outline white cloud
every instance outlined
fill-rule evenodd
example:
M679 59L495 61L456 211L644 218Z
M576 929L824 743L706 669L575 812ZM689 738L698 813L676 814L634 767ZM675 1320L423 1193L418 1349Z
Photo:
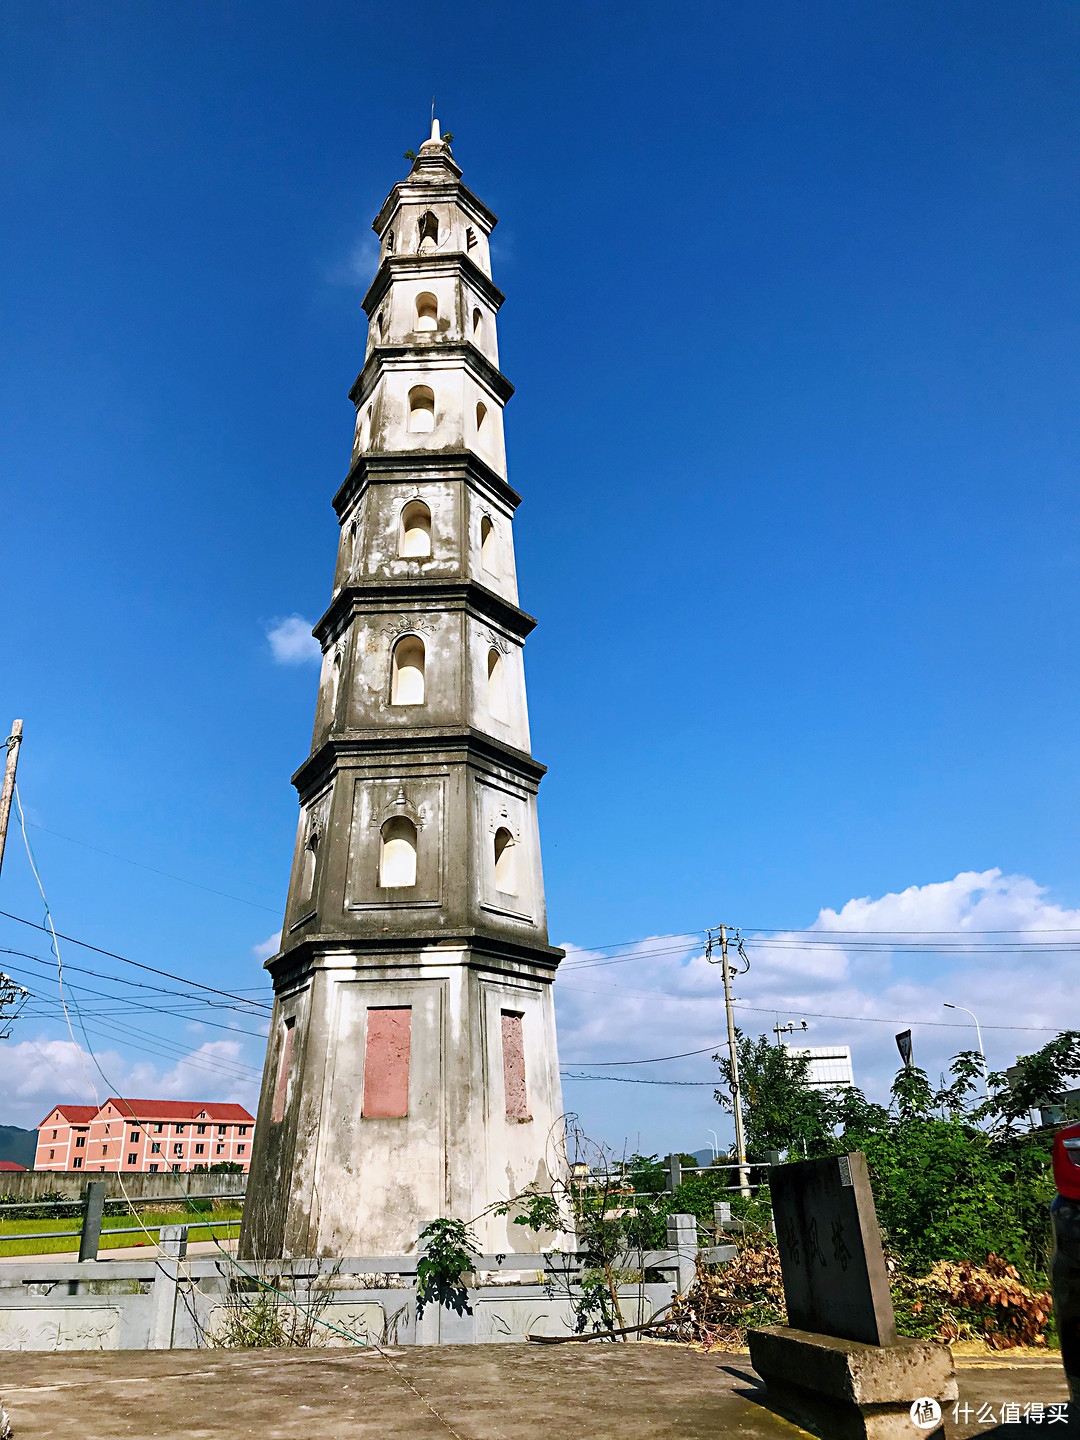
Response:
M279 930L262 942L256 944L253 948L253 953L259 960L264 961L276 953L280 947L281 931Z
M332 263L325 268L325 279L329 284L337 286L358 287L364 290L368 288L378 268L381 254L380 245L375 235L363 237L356 242L346 258Z
M1080 931L1080 911L1059 906L1032 878L989 869L823 909L806 929L750 940L751 969L735 981L738 1024L747 1034L769 1034L775 1021L808 1019L808 1044L848 1044L852 1049L856 1080L873 1098L884 1098L899 1062L892 1034L912 1024L917 1061L935 1081L957 1049L974 1047L975 1034L966 1014L944 1010L944 1000L969 1007L979 1016L990 1068L1001 1069L1063 1028L1080 1028L1075 952L1045 948L1065 931ZM614 1144L659 1151L703 1148L714 1129L725 1142L731 1127L712 1099L712 1052L725 1047L726 1027L720 969L706 960L698 936L644 939L614 955L570 947L554 988L563 1068L585 1070L589 1062L666 1056L701 1049L706 1053L660 1065L591 1071L629 1077L698 1082L687 1086L625 1084L618 1081L565 1082L564 1104L581 1114L587 1132ZM261 1064L261 1046L238 1038L207 1041L167 1070L108 1051L99 1057L112 1086L136 1095L239 1100L253 1108L257 1082L238 1073ZM66 1039L5 1042L0 1078L0 1123L32 1125L58 1100L90 1101L79 1048ZM277 950L276 934L253 949L261 958ZM855 931L877 933L884 949L860 949L868 937ZM87 1059L87 1069L102 1095L107 1088ZM899 948L904 940L925 942L916 953Z
M296 614L272 622L266 632L274 660L279 664L297 665L321 661L322 652L318 643L311 634L311 623Z
M95 1051L97 1062L72 1040L39 1038L5 1042L4 1063L0 1070L0 1122L32 1129L54 1105L61 1102L91 1104L101 1102L112 1092L135 1098L196 1099L237 1101L252 1110L257 1099L258 1079L253 1067L243 1060L243 1041L226 1039L207 1041L166 1069L147 1061L133 1062L114 1050Z
M943 1001L969 1007L979 1018L990 1069L1001 1069L1066 1027L1080 1028L1080 995L1075 984L1076 954L1045 949L1045 943L1070 938L1053 931L1080 930L1080 912L1057 905L1033 879L990 869L885 895L852 899L838 909L823 908L807 930L753 939L747 946L751 970L735 982L737 1024L748 1034L769 1033L776 1021L808 1019L808 1044L849 1044L857 1082L875 1098L884 1099L899 1062L892 1035L912 1024L916 1059L936 1081L957 1049L975 1047L975 1031L966 1014L944 1009ZM575 1069L577 1062L669 1055L713 1045L726 1048L726 1024L719 968L706 962L698 939L645 940L614 957L570 948L555 987L563 1068ZM633 1147L639 1128L646 1149L699 1148L708 1143L707 1128L730 1134L707 1085L687 1088L594 1081L565 1084L564 1104L581 1112L590 1133ZM711 1080L717 1072L708 1054L655 1066L614 1068L599 1073L670 1080ZM853 932L879 932L882 949L862 949L868 937ZM897 947L922 941L917 952Z
M1046 889L1026 876L1006 876L997 868L981 872L963 872L950 881L916 886L872 900L866 897L848 901L839 912L823 908L812 928L823 930L872 930L892 932L1031 930L1077 927L1080 914L1046 902Z

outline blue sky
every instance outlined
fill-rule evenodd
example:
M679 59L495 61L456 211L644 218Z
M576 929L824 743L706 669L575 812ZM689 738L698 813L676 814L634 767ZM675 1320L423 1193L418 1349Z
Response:
M365 329L359 302L376 260L369 222L425 132L432 91L468 183L501 217L494 248L503 368L519 389L506 417L522 604L541 621L526 650L534 753L549 766L540 813L552 940L586 950L678 932L692 938L593 972L593 993L567 968L558 1004L566 1062L671 1054L721 1039L715 972L701 971L694 933L717 922L796 931L864 896L881 903L839 926L1031 930L1080 924L1077 867L1077 263L1080 12L1074 3L740 3L641 5L100 4L42 2L5 11L0 93L5 207L2 420L4 630L0 722L25 718L20 787L57 929L143 962L254 996L266 982L255 950L278 928L296 820L289 775L308 751L316 670L276 661L267 633L290 615L315 620L328 599L337 530L329 501L346 468ZM924 956L763 950L739 994L764 1009L939 1020L943 995L1001 1024L1080 1024L1065 954ZM261 1041L178 1018L110 1016L91 1037L117 1087L250 1096ZM718 1125L707 1057L632 1072L700 1082L693 1088L568 1081L566 1103L612 1144L699 1148ZM0 1121L28 1123L82 1084L82 1063L56 1019L26 1018L6 1046ZM893 1068L889 1025L818 1019L808 1039L855 1046L857 1076L878 1091ZM33 878L13 833L0 882L0 909L41 921ZM991 1064L1004 1064L1047 1032L987 1031ZM915 1040L931 1070L968 1034L924 1027ZM0 945L48 957L43 936L0 917ZM44 969L0 956L27 984ZM773 1013L744 1012L747 1029L771 1027Z

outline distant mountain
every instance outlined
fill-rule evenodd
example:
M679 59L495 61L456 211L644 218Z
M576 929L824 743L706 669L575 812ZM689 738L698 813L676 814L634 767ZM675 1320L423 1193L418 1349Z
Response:
M698 1165L705 1166L711 1165L714 1157L711 1147L694 1152L686 1152L693 1154Z
M21 1129L17 1127L0 1125L0 1160L8 1160L22 1165L29 1169L33 1166L36 1153L37 1139L37 1131Z

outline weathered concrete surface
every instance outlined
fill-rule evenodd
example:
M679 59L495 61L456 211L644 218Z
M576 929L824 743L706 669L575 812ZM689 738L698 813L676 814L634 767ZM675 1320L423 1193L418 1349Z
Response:
M18 1440L101 1440L182 1437L221 1440L254 1435L266 1440L302 1436L304 1440L426 1440L456 1435L459 1440L629 1440L642 1435L652 1440L795 1440L806 1433L755 1403L761 1393L745 1356L697 1353L657 1344L550 1346L513 1345L389 1350L385 1359L377 1351L205 1351L196 1353L12 1354L0 1355L0 1387ZM961 1370L961 1401L974 1405L1064 1401L1068 1390L1056 1363L1010 1367ZM1029 1435L1028 1426L953 1425L949 1409L948 1440ZM1073 1433L1063 1424L1050 1435Z
M834 1440L906 1440L913 1428L909 1414L911 1403L926 1396L945 1405L958 1397L952 1356L947 1347L905 1338L883 1347L780 1326L749 1331L748 1338L752 1364L766 1386L769 1404L779 1412Z
M922 1396L956 1398L952 1392L953 1360L947 1347L913 1340L903 1340L885 1347L848 1341L785 1327L772 1327L749 1332L751 1358L756 1370L766 1380L771 1376L783 1377L790 1384L813 1388L825 1395L856 1404L874 1404L910 1400Z

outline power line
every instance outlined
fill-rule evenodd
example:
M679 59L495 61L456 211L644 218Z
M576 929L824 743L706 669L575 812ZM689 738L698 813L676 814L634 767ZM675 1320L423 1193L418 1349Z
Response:
M64 1015L69 1035L73 1043L79 1051L82 1059L82 1052L75 1039L64 1002L63 979L63 969L56 932L52 924L51 916L47 900L34 859L26 832L25 820L20 803L19 806L19 815L22 833L29 860L36 879L45 909L45 914L49 924L49 932L52 938L52 948L56 957L58 982L60 986L60 996L61 1002L64 1006ZM450 1425L405 1377L401 1377L401 1373L376 1340L374 1346L387 1362L390 1367L417 1396L421 1399L428 1409L448 1430L453 1430ZM362 1338L354 1333L319 1317L314 1311L309 1311L309 1318L344 1336L352 1342L363 1345L369 1343L366 1337ZM249 1281L255 1281L256 1277L249 1271L234 1257L229 1257L212 1229L211 1236L224 1259L231 1262ZM108 1087L116 1093L92 1049L85 1026L80 1015L80 1023L87 1045L87 1050L96 1068ZM83 1069L84 1077L91 1092L100 1107L100 1100L96 1087L90 1079L84 1064ZM131 1200L125 1187L122 1172L117 1172L118 1183L124 1198L131 1208ZM291 1298L263 1279L264 1288L269 1288L281 1298L287 1300ZM191 1208L195 1208L190 1194L184 1190L182 1184L176 1181L185 1199ZM139 1223L148 1241L154 1240L151 1233L140 1219ZM136 1117L132 1116L131 1123L145 1130L142 1124ZM160 1260L156 1266L164 1272ZM114 956L112 958L124 959L126 957ZM212 988L199 985L198 988ZM18 804L18 795L16 789L15 793ZM98 947L89 947L85 948L94 949ZM74 940L72 943L81 943ZM135 964L138 962L125 962ZM167 972L155 972L163 974ZM178 978L172 976L166 978ZM140 967L150 969L150 967Z
M119 1010L107 1010L80 1006L80 1013L85 1016L109 1018L123 1017L134 1013L143 1014L155 1014L225 1031L228 1035L243 1036L265 1040L266 1036L260 1032L253 1032L210 1020L189 1012L169 1010L164 1008L133 1003ZM25 1018L51 1019L55 1017L56 1001L40 995L37 999L40 1004L54 1008L41 1010L29 1009L25 1011ZM68 986L69 990L79 990L86 994L97 995L101 993L84 987Z
M939 1028L958 1028L971 1029L970 1025L954 1022L900 1019L887 1017L841 1015L824 1012L814 1012L798 1007L773 1006L757 1007L740 1003L734 1007L756 1013L775 1014L784 1013L806 1015L816 1018L825 1018L892 1025L918 1025ZM1024 1026L983 1024L983 1030L1024 1031L1058 1033L1060 1026Z
M1037 941L1029 944L993 942L985 945L974 941L919 943L902 941L888 942L867 939L839 940L765 939L748 937L743 942L760 948L805 950L824 949L835 950L840 949L861 951L919 953L931 955L943 953L982 953L1015 954L1029 952L1048 953L1072 953L1080 949L1080 942L1052 941Z
M155 1013L171 1018L194 1020L200 1024L223 1030L229 1035L241 1035L264 1040L262 1033L243 1030L236 1026L221 1024L201 1016L137 1002L131 1000L120 1013L88 1008L83 1003L76 1006L81 1024L90 1018L108 1021L114 1014ZM127 1039L129 1034L141 1034L154 1041L159 1048L168 1046L175 1058L187 1059L192 1053L175 1044L129 1025L124 1028L122 1038ZM36 998L38 1005L54 1007L52 1014L31 1009L23 1011L24 1018L55 1019L62 1011L59 1000L39 994ZM219 1062L210 1066L202 1065L198 1068L212 1068L223 1074L229 1074L236 1078L246 1078L256 1072L238 1062L227 1060L223 1063L231 1068L226 1071ZM100 999L124 1003L124 999L89 986L69 983L65 986L67 991L94 996ZM16 954L48 969L56 969L45 962L24 952L0 950L0 953ZM237 1010L235 1006L223 1007L201 997L191 997L192 1003L219 1009ZM159 987L142 986L142 982L118 982L158 991ZM84 968L66 965L65 970L79 969L80 973L97 974ZM41 977L49 984L58 984L55 978ZM170 991L159 991L163 994L177 994ZM114 1036L115 1027L109 1027ZM215 1057L215 1061L220 1061L222 1057ZM112 1038L109 1033L104 1038Z
M115 853L81 840L65 835L28 820L27 825L45 833L116 860L218 896L232 900L277 915L281 913L280 908L267 906L205 885Z
M130 959L121 955L56 931L57 937L80 947L154 974L219 995L246 1005L258 1005L267 1010L273 1008L265 1002L246 1000L242 997L204 984ZM51 933L48 928L25 919L0 910L0 916L10 919L46 934Z
M675 932L667 934L649 936L620 942L608 942L603 944L575 945L575 949L592 952L610 949L616 950L655 941L664 940L687 939L696 941L700 938L703 944L706 931L703 929L695 931Z
M748 926L743 927L748 934L841 935L879 936L890 935L929 935L992 934L1011 935L1040 934L1080 934L1080 927L1026 927L1007 929L982 928L967 930L960 928L937 930L912 930L890 929L866 930L828 930L816 928L796 929L785 927L768 927Z
M601 1061L591 1061L565 1062L569 1064L584 1064L598 1068L609 1066L627 1066L639 1064L651 1064L695 1056L717 1050L723 1042L719 1041L714 1044L700 1049L668 1056L637 1060Z
M621 1083L648 1084L670 1086L688 1086L692 1087L703 1086L716 1087L716 1081L695 1081L661 1080L649 1078L619 1077L607 1075L588 1075L572 1074L568 1072L560 1072L563 1079L571 1080L600 1080Z
M891 929L863 930L856 929L834 930L815 928L742 926L744 942L762 936L865 937L882 941L889 936L961 936L1006 935L1074 935L1080 938L1080 926L967 929L959 927L939 930L913 930ZM704 945L706 929L694 931L676 932L622 941L574 945L574 951L584 956L603 951L616 951L663 940L685 940ZM596 963L584 958L579 961L573 956L562 965L564 969ZM647 953L670 953L690 946L676 946Z
M776 1015L780 1013L805 1015L820 1018L895 1025L918 1025L942 1028L961 1028L970 1029L969 1025L958 1022L901 1019L882 1017L837 1014L826 1012L813 1012L798 1006L779 1005L755 1006L733 1000L733 1008L750 1012ZM598 995L614 998L668 999L700 1005L704 1001L722 1002L722 994L683 995L675 992L647 992L625 991L625 996L615 995L611 989L599 992L566 985L561 989L581 993ZM1060 1026L982 1025L983 1030L1058 1033Z
M144 1049L147 1053L162 1056L203 1069L215 1071L235 1080L252 1082L260 1077L261 1072L225 1056L202 1054L198 1051L187 1050L183 1046L131 1025L96 1018L90 1029L95 1033L123 1041L125 1045ZM129 1038L133 1035L150 1042L154 1048L139 1045ZM85 1022L80 1014L80 1024L85 1029Z
M72 971L117 984L148 991L152 993L172 996L198 1004L222 1010L232 1010L244 1015L250 1015L251 1011L241 1006L250 1006L259 1002L243 1001L239 1004L225 1005L201 996L150 985L145 982L130 980L70 964L65 964L65 971ZM51 971L55 971L55 965L31 954L0 946L0 953L18 956ZM108 997L119 1000L124 997ZM101 994L108 992L91 992Z
M842 944L838 941L788 940L760 939L744 936L744 944L760 949L806 950L846 950L858 953L891 953L905 955L981 955L1072 954L1080 952L1080 942L1042 941L1025 944L980 944L974 941L958 943L913 944L904 942L892 943L854 939ZM636 950L631 954L611 956L596 960L567 960L560 967L561 971L568 972L626 964L670 954L686 953L688 946L681 945L651 950Z

